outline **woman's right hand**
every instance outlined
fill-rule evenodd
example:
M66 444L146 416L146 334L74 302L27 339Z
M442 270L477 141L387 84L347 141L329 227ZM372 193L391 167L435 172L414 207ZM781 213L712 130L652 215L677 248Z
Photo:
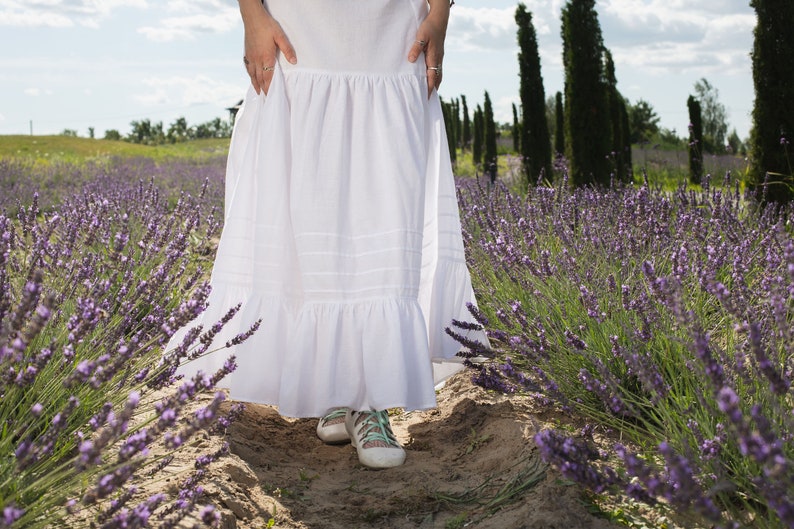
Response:
M273 71L279 50L288 61L294 65L297 61L295 51L278 22L266 11L258 1L254 4L241 0L240 4L245 30L244 46L245 50L244 61L252 84L258 95L263 91L267 95L273 75Z

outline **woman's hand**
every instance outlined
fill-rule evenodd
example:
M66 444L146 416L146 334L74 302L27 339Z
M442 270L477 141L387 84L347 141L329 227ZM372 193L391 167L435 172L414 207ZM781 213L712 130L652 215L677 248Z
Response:
M278 22L265 10L259 1L240 0L240 4L245 30L244 46L245 50L244 61L252 84L258 94L263 91L266 95L271 83L278 52L282 53L290 63L295 64L297 60L294 50Z
M418 29L415 42L412 46L408 56L409 61L413 63L417 60L421 52L424 51L425 60L427 71L428 99L434 89L438 89L442 80L442 65L444 54L444 44L449 16L449 5L448 0L431 1L431 8L429 13Z

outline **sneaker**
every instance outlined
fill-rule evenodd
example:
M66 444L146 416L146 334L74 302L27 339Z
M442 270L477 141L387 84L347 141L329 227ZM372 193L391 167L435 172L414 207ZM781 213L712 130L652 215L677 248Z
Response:
M345 417L349 409L343 407L339 408L332 408L319 421L316 429L317 435L321 440L327 444L342 444L347 442L351 439L347 431L345 423Z
M404 450L397 440L391 428L387 411L369 411L357 412L350 410L347 414L345 420L346 429L352 444L357 450L358 457L361 464L372 469L381 469L399 466L404 463L406 455Z

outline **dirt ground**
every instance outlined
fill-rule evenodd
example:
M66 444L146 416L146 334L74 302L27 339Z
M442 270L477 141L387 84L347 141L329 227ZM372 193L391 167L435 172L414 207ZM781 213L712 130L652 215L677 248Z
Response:
M380 472L361 468L351 445L326 446L315 435L316 420L281 418L273 408L251 404L224 437L206 437L192 445L195 454L209 452L227 440L232 454L215 464L205 485L208 501L221 508L223 528L259 529L269 527L294 529L403 528L463 528L536 529L614 528L613 524L590 514L581 489L562 480L559 474L542 463L531 440L537 428L553 417L526 400L490 394L472 384L466 372L451 379L439 392L437 410L393 414L394 431L408 452L406 465Z

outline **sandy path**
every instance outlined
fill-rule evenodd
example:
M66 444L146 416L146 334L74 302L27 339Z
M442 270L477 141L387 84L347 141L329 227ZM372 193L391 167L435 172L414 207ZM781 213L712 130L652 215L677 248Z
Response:
M272 527L333 529L366 527L385 528L560 528L608 528L614 525L588 514L580 489L565 483L554 470L542 470L532 439L536 426L549 417L525 400L490 394L471 384L468 374L462 373L451 380L438 394L439 408L429 411L397 414L392 419L395 432L409 453L405 466L385 471L369 471L360 467L352 446L326 446L315 435L316 420L291 420L280 417L272 408L250 404L241 418L231 428L226 436L233 454L215 465L206 486L209 500L221 508L224 528L265 528L272 519ZM516 493L514 501L493 509L483 506L509 483L527 486ZM194 444L194 452L206 452L223 442L223 437L210 437ZM484 484L467 502L444 501L444 497L459 496Z

